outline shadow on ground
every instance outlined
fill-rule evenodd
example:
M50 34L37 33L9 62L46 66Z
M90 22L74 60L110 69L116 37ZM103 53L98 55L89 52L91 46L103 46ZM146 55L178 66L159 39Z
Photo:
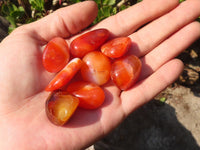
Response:
M190 131L187 130L177 119L175 109L169 105L161 102L157 100L153 100L133 113L117 128L111 133L100 141L94 145L95 150L199 150L200 148L196 142Z

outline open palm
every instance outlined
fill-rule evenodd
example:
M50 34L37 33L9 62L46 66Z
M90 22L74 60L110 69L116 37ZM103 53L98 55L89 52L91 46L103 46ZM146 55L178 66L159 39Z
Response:
M46 116L45 109L45 102L49 93L44 91L45 88L54 75L45 71L42 65L42 51L47 42L54 37L59 36L65 38L69 43L74 35L89 25L95 19L97 12L97 8L95 3L91 1L82 2L59 10L52 14L36 22L21 27L17 29L5 39L0 45L0 84L0 149L31 149L42 150L46 149L50 150L67 149L82 149L88 146L109 132L138 107L152 99L157 94L175 80L181 72L183 68L182 62L173 58L186 48L200 36L200 24L192 21L200 15L200 0L189 0L179 5L178 0L170 0L166 1L164 6L162 0L144 0L144 1L101 22L89 29L106 28L111 32L113 37L118 36L129 36L132 40L132 46L130 52L140 57L143 65L139 82L130 90L122 92L111 83L105 84L104 89L106 94L106 98L102 107L96 110L88 110L78 109L76 113L64 127L58 127L51 123ZM143 24L148 24L139 29Z

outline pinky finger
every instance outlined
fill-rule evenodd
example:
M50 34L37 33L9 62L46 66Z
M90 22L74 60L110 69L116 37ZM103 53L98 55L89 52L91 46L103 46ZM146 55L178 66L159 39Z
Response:
M135 109L151 100L156 95L163 90L169 85L175 81L181 73L183 69L183 62L177 59L173 59L165 64L161 67L155 72L151 75L143 80L142 80L136 84L133 88L127 91L122 92L121 95L121 101L122 107L124 111L125 115L128 115L135 110Z

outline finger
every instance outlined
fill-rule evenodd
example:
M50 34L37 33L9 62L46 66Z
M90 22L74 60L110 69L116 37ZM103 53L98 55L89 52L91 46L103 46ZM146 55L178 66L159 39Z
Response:
M165 3L163 6L163 0L156 0L150 1L152 0L147 0L139 3L123 11L122 11L115 15L106 19L95 26L93 29L100 28L106 28L112 33L116 36L126 36L130 34L136 30L141 26L150 21L166 13L174 8L178 5L179 1L177 0L169 0L165 1Z
M194 22L189 24L177 32L166 40L152 51L146 55L142 58L141 59L143 65L141 74L140 79L143 79L150 75L150 74L156 70L166 62L175 57L188 47L195 41L200 37L200 23L198 22Z
M62 8L47 16L33 23L29 24L28 28L29 32L32 31L33 35L35 34L39 35L37 37L41 40L48 41L54 37L58 36L66 38L67 37L78 32L88 26L95 18L97 14L98 9L95 2L93 1L84 1L86 2L82 2L63 8Z
M132 48L134 50L131 52L138 56L142 56L144 55L154 48L164 40L172 34L189 23L195 20L200 14L200 1L198 0L189 0L182 3L176 8L167 14L144 27L137 32L130 36L133 42L137 44L138 45Z
M134 111L137 108L145 103L146 103L149 101L160 92L166 88L169 85L174 82L177 77L179 76L183 69L183 64L180 60L176 59L173 60L167 63L160 68L150 76L147 78L139 82L131 89L127 91L122 92L121 97L122 108L123 108L125 114L127 115Z

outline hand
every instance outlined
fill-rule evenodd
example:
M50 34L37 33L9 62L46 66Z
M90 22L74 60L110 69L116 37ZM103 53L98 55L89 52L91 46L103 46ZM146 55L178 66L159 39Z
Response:
M67 124L63 127L56 126L50 122L46 116L45 109L45 102L49 93L44 91L45 88L54 75L45 71L42 65L42 50L49 40L56 36L64 37L69 43L72 36L89 25L93 21L97 14L97 5L92 1L87 1L63 8L48 16L38 21L18 28L0 43L0 71L1 69L0 78L0 149L15 149L26 150L33 149L42 150L47 149L51 150L66 149L82 149L88 146L112 130L132 112L137 108L150 100L161 91L174 81L180 74L183 68L183 63L179 60L173 58L175 57L200 37L200 24L197 22L193 22L200 14L200 0L189 0L179 5L178 0L169 0L164 2L161 0L142 0L144 1L127 9L105 20L90 29L102 28L106 28L111 32L113 37L118 36L129 36L133 43L130 52L140 57L143 65L139 82L134 87L127 91L122 92L111 83L104 86L106 97L105 102L101 108L92 111L88 110L79 109Z

